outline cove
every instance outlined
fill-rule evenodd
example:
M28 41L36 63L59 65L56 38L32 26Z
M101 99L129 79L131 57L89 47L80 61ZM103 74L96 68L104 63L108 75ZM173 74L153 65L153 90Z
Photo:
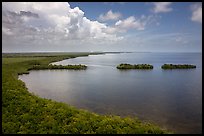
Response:
M123 116L136 116L143 120L154 122L178 133L201 133L202 129L202 53L122 53L120 54L91 55L87 57L80 57L61 61L53 64L60 64L64 65L71 64L84 64L89 67L85 70L80 71L72 70L44 70L32 71L27 75L22 75L18 77L27 84L26 85L31 92L42 97L52 99L58 101L67 103L78 108L86 109L101 114L111 114ZM121 63L129 63L131 64L146 63L154 65L154 70L135 70L123 71L116 69L116 66ZM198 67L195 69L166 71L159 68L165 63L172 63L176 64L185 63L194 64Z

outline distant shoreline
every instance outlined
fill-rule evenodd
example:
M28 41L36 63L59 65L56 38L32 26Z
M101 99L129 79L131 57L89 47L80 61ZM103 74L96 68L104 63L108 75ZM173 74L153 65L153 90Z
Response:
M47 53L45 54L49 54L53 53L51 54L55 53L57 54L68 53L203 53L201 52L157 52L143 51L98 51L90 52L86 51L88 52L2 52L2 54L38 54L36 53L41 54Z

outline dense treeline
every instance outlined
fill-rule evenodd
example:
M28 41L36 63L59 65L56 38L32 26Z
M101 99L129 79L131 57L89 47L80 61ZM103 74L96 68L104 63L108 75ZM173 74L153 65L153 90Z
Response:
M136 118L122 118L118 116L110 116L100 115L83 110L77 109L73 107L63 103L57 102L39 97L29 92L26 87L24 83L20 80L18 80L18 74L27 73L29 72L27 70L31 68L35 65L47 65L52 62L61 60L67 58L73 57L73 55L62 55L64 56L50 57L9 57L3 58L2 69L2 133L5 134L11 133L12 134L40 134L44 133L55 134L67 133L76 134L83 133L81 134L93 133L91 134L100 133L98 134L118 133L122 134L133 133L139 134L140 133L154 133L158 134L165 133L169 133L168 131L164 130L157 126L149 123L142 122ZM89 54L77 54L74 56L85 56Z
M153 66L149 64L138 64L134 65L128 64L120 64L116 67L119 69L153 69Z
M185 69L196 68L196 66L195 65L183 64L179 64L175 65L171 64L165 64L160 67L163 69Z
M83 70L87 68L87 67L88 66L84 65L78 64L80 65L68 65L64 66L60 65L35 65L28 69L29 70L37 70L52 69L70 69L79 70Z

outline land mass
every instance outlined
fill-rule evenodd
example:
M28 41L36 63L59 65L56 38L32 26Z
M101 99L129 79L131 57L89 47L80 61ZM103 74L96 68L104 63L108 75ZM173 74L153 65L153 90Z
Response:
M187 69L196 68L196 66L195 65L183 64L175 64L177 65L171 64L165 64L160 67L163 69Z
M147 133L154 134L173 133L164 129L163 129L155 124L140 121L140 119L127 117L123 118L119 116L111 115L101 115L84 110L76 108L64 103L54 101L50 99L45 99L30 93L26 87L25 83L18 79L18 74L28 73L31 68L36 65L41 65L46 66L53 62L60 61L66 59L83 56L87 56L94 53L76 53L74 54L67 54L59 55L47 54L42 56L38 54L33 56L29 54L26 56L16 55L12 56L12 54L6 55L2 55L2 120L2 133L5 134L72 134L129 134L145 134Z
M30 68L27 70L43 70L50 69L48 70L55 69L67 69L80 70L84 70L88 67L85 65L80 65L82 64L76 65L64 65L66 66L58 65L50 65L52 64L48 65L41 65L37 64L39 65L34 65Z
M126 64L119 64L117 67L117 69L153 69L153 66L149 64L136 64L134 65L128 64L124 63Z

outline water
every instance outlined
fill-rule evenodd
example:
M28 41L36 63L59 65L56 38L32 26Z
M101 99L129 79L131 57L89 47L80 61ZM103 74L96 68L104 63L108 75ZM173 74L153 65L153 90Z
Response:
M19 78L25 82L30 91L42 97L64 102L76 107L89 110L101 114L113 114L123 116L136 116L145 121L154 122L164 128L175 131L177 133L202 133L202 53L122 53L118 54L92 55L85 57L80 57L61 61L53 64L60 64L64 65L71 64L87 64L89 69L76 71L74 70L46 70L32 71L27 75L21 75ZM115 67L121 63L127 63L134 64L145 63L152 64L155 68L152 70L119 70ZM198 67L196 69L176 70L163 70L159 67L165 63L184 64L194 64Z

